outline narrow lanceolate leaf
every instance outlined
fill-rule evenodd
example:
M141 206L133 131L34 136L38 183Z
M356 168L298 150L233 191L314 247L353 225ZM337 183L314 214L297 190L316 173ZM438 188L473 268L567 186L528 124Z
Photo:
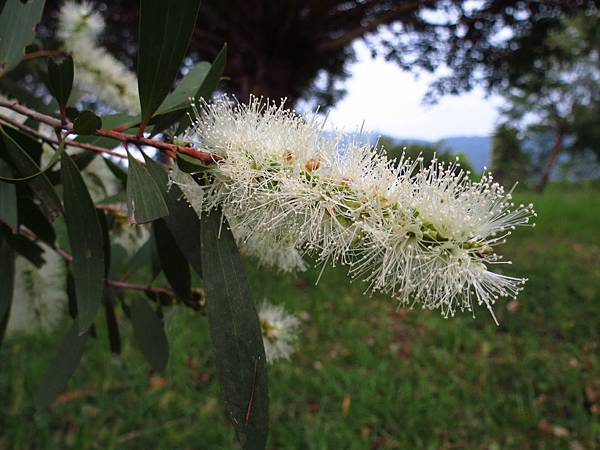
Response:
M103 234L93 202L77 167L64 151L61 160L61 176L65 209L65 219L69 241L73 257L72 268L74 280L78 315L77 320L80 333L85 332L94 322L103 295L105 270Z
M88 110L84 110L76 118L73 123L73 130L76 134L81 135L91 135L95 133L98 129L102 128L102 119L93 112Z
M194 99L199 100L200 98L209 99L219 82L224 70L226 59L226 45L224 45L212 64L204 61L200 62L193 66L173 91L163 102L157 110L156 115L176 112L184 113L189 107L190 99Z
M20 196L18 198L18 218L19 224L25 225L30 230L42 241L52 246L54 246L56 239L56 233L52 225L46 216L41 211L31 198Z
M0 320L0 344L1 344L6 330L12 302L14 287L15 261L15 254L11 246L3 239L2 235L0 235Z
M127 200L129 223L134 224L147 223L170 214L162 194L158 186L145 167L128 153L129 167L127 185Z
M44 150L43 149L41 141L37 140L36 138L26 134L18 129L7 126L6 125L3 129L5 133L9 135L20 147L24 149L34 162L39 166L41 166L41 157Z
M68 102L71 92L73 84L74 70L73 60L71 56L67 56L56 61L52 58L48 60L48 72L46 80L47 87L51 94L57 101L61 109L65 108Z
M154 370L158 372L164 372L169 359L169 349L163 323L148 303L146 299L140 296L136 296L133 300L130 307L132 324L136 341L141 351L145 358Z
M226 223L221 226L221 212L217 210L203 217L201 230L202 244L203 276L207 301L207 312L210 331L225 409L245 449L265 449L268 429L268 399L266 362L260 327L255 307L250 297L249 285L244 273L240 256L231 233Z
M83 334L79 334L77 325L75 322L60 344L53 359L43 375L40 385L34 399L35 404L40 408L44 408L50 405L53 401L63 390L79 364L85 348L85 344L89 333L89 330Z
M34 40L35 34L35 27L39 22L41 18L44 5L44 0L31 0L27 2L20 0L6 0L1 12L0 13L0 77L12 69L23 59L26 47Z
M46 176L41 172L40 168L23 147L14 139L0 126L0 155L11 162L23 178L37 175L26 182L33 191L47 215L52 218L56 217L62 210L60 200L52 185Z
M17 229L18 224L17 195L15 186L6 182L0 181L0 222L2 222L9 226L13 231ZM12 170L6 162L0 159L0 176L9 177L15 176Z
M25 258L33 265L38 268L42 267L45 262L43 255L44 255L44 250L35 242L20 234L14 234L6 232L4 230L4 238L17 254Z
M216 57L202 83L194 94L194 98L198 100L202 98L208 101L211 97L219 82L223 73L225 66L227 54L227 46L225 44ZM191 124L188 115L184 115L180 121L178 132L182 132ZM188 105L188 112L191 112Z
M171 94L165 99L156 112L157 115L186 110L189 104L189 99L195 97L200 87L204 81L211 68L211 64L205 61L202 61L193 66L185 76L179 83Z
M119 164L114 162L108 158L103 158L103 161L114 176L121 182L123 187L126 187L127 181L127 171Z
M179 71L184 56L187 50L195 24L201 0L183 0L166 2L161 0L142 0L140 8L139 43L138 63L137 70L141 108L142 125L147 124L168 93Z
M200 230L201 224L200 220L194 209L190 207L180 189L177 185L173 185L169 186L168 176L165 170L159 163L144 155L147 170L159 186L167 204L169 211L169 215L164 218L167 225L176 242L179 249L191 266L200 277L202 275Z
M9 177L0 175L0 181L14 184L26 181L32 180L37 177L43 174L46 174L47 179L52 183L51 179L53 174L51 172L47 172L60 160L60 155L64 147L60 146L59 148L53 155L44 168L40 168L39 171L27 176L19 177ZM14 142L19 145L15 140Z
M121 340L119 328L114 308L114 302L115 294L109 289L107 289L103 304L104 303L105 317L110 349L113 354L121 354Z
M153 222L154 236L161 267L168 281L178 298L187 299L191 298L191 275L188 263L180 250L167 225L163 219L159 219Z

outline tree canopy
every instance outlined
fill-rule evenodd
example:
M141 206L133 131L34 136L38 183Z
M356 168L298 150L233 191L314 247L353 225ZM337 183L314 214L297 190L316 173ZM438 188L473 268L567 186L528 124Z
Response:
M480 84L489 90L507 86L523 71L537 64L537 55L548 51L547 35L561 26L562 18L582 13L597 14L599 0L489 0L478 2L459 0L308 0L301 1L231 0L226 2L205 0L193 36L191 47L195 59L213 59L225 40L231 49L226 75L230 78L225 88L244 100L251 93L277 99L286 96L293 105L299 98L312 100L325 107L333 104L344 95L343 81L348 77L347 64L354 59L353 43L361 39L373 53L396 63L404 69L433 71L446 66L450 70L431 85L429 100L444 94L456 94ZM136 53L137 2L129 0L113 0L99 3L108 18L109 29L104 42L114 53L132 63ZM54 0L48 2L48 8L56 9L62 2ZM51 31L54 25L51 13L45 23Z

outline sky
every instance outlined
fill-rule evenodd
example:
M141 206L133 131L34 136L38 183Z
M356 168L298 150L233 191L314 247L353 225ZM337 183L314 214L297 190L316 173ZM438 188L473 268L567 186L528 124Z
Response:
M498 118L497 108L503 101L498 97L485 98L483 90L478 89L464 95L443 97L437 105L424 105L422 101L432 76L423 73L418 79L412 73L404 72L393 63L387 62L382 58L372 59L364 44L356 44L357 62L349 65L351 76L346 82L347 96L329 111L329 123L348 132L359 130L364 120L364 129L396 137L432 140L453 136L482 136L491 134Z

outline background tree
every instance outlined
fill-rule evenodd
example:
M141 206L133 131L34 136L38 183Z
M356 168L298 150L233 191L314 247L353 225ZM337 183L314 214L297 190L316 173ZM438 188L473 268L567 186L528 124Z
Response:
M225 41L231 50L226 74L230 79L224 88L244 100L252 93L273 98L287 97L292 105L300 98L326 106L333 104L344 95L343 81L348 77L347 64L354 59L353 43L360 40L366 44L373 54L382 56L404 69L433 71L439 67L448 66L449 74L439 78L431 87L430 100L441 94L456 94L481 84L488 90L504 87L524 70L529 70L536 59L535 55L549 51L547 36L560 27L562 18L583 12L594 13L600 4L599 0L548 0L488 0L481 3L463 0L334 0L276 1L262 0L207 0L202 3L205 14L199 16L191 45L192 59L213 59ZM99 7L106 12L110 28L103 43L118 57L132 64L136 53L137 2L129 0L113 0L109 2L99 2ZM52 12L61 4L61 0L50 0L47 5L51 10L45 23L49 36L55 25ZM501 32L509 36L505 39L498 39Z
M517 181L526 182L529 176L530 168L530 159L528 154L523 151L521 140L517 129L507 124L501 124L495 130L492 143L492 154L491 169L496 180L501 184L508 187L513 186Z
M535 59L532 66L515 77L504 91L508 104L503 110L504 115L530 134L544 134L553 136L553 142L549 149L539 183L539 190L543 190L561 151L567 150L572 153L594 152L600 160L600 148L598 144L600 121L600 48L599 14L589 15L582 14L576 17L565 19L561 27L549 34L543 44L544 48L549 50Z

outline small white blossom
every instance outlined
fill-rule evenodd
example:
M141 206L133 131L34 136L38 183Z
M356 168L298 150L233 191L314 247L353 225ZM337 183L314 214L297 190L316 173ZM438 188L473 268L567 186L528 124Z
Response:
M11 308L7 328L7 336L22 334L32 334L51 331L66 315L66 281L67 271L65 261L45 244L40 244L44 249L43 259L47 262L39 269L23 257L18 256L15 261L15 283Z
M24 123L27 119L28 118L16 112L11 109L3 107L0 107L0 112L3 116L13 120L20 123ZM13 100L6 97L0 93L0 100L4 101L8 101Z
M281 307L270 304L265 301L261 306L258 313L260 323L267 362L272 363L279 359L288 359L295 350L294 346L297 339L299 320L294 316L289 314Z
M351 143L342 148L339 136L327 137L322 133L323 123L314 117L306 118L284 108L255 98L246 106L224 98L212 104L203 103L196 111L196 120L180 139L219 155L223 159L199 173L200 184L191 179L181 184L186 197L199 213L221 207L241 248L273 264L283 264L271 255L277 248L295 249L299 256L308 252L321 263L344 264L351 275L366 280L370 290L387 292L406 305L420 304L427 309L440 309L446 317L458 310L471 310L473 302L490 308L499 297L515 297L525 280L490 272L491 267L504 262L496 253L496 246L502 243L516 226L527 225L534 214L531 205L514 207L508 194L488 175L473 183L457 164L446 165L435 161L425 168L421 158L414 160L404 157L393 163L380 151L370 146Z
M63 42L64 48L72 54L75 68L75 87L84 92L97 97L102 101L118 109L131 114L138 114L140 108L138 96L137 78L126 66L97 44L98 36L106 29L104 20L91 3L67 0L61 8L59 16L58 36Z

